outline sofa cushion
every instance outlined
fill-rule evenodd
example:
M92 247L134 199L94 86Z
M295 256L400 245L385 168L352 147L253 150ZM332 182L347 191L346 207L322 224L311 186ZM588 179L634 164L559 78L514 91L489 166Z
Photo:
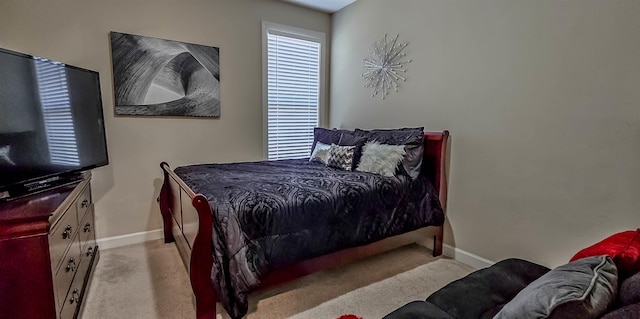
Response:
M581 259L558 267L542 276L520 291L494 318L497 319L518 318L526 319L531 318L582 318L587 319L600 317L614 301L617 293L617 269L615 264L609 256L596 256Z
M629 305L618 309L607 314L600 319L640 319L640 302L635 304Z
M620 288L619 298L620 304L624 306L636 303L640 303L640 272L633 276L623 281Z
M621 278L626 278L640 271L640 228L635 231L626 231L615 234L597 243L578 252L571 260L572 261L591 256L608 255L612 258L618 267Z
M456 319L438 307L434 305L429 302L421 301L414 301L407 304L387 315L382 319Z
M550 270L546 267L520 259L506 259L495 264L490 267L478 270L466 276L447 285L427 298L426 301L431 303L445 311L455 318L492 318L501 308L505 304L517 295L519 291Z

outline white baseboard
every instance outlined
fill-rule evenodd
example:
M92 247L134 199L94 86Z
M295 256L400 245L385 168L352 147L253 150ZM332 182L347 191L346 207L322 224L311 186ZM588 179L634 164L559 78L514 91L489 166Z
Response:
M156 240L164 238L163 231L161 228L156 230L148 231L97 239L97 244L101 250L120 247L129 245L142 243L147 241ZM443 255L468 265L476 269L485 268L494 264L495 262L452 246L445 244L443 246ZM418 241L418 243L431 249L433 248L433 239L428 239L426 240Z
M470 253L466 251L446 244L443 244L443 255L456 260L477 269L485 268L495 264L495 262L474 254Z
M163 231L162 229L140 232L129 234L124 235L101 238L96 240L97 244L101 250L120 247L129 245L142 243L148 241L160 239L164 238Z
M466 251L443 243L443 256L445 256L470 266L476 269L486 268L494 264L495 262L474 254L470 253ZM416 240L417 243L430 249L433 249L434 245L434 238L426 236ZM426 237L428 239L423 239Z

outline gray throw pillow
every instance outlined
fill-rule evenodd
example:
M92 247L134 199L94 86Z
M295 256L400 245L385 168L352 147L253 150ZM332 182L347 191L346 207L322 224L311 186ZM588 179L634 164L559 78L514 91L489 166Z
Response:
M526 319L551 318L560 319L568 318L595 319L603 315L616 298L618 282L616 265L609 256L596 256L578 260L555 268L530 284L521 291L496 315L493 319Z
M314 149L312 151L309 161L322 163L326 165L329 157L329 153L331 145L329 145L319 142L317 142Z

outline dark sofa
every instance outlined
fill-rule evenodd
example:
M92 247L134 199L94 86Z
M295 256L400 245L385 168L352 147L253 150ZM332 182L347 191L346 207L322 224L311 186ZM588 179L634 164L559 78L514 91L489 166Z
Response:
M556 291L563 292L561 288L552 285L564 280L571 281L573 273L564 265L555 269L551 272L549 268L522 259L506 259L487 268L476 271L463 278L449 284L431 295L424 301L414 301L407 304L384 317L384 319L414 319L493 318L500 312L498 318L572 318L635 319L640 319L640 272L629 278L617 278L617 269L612 259L606 256L588 258L592 261L591 266L584 268L576 273L600 272L602 276L598 279L586 283L589 289L600 290L600 294L579 296L576 300L559 305L557 301L565 297L552 297L548 299L557 304L544 311L532 311L533 307L543 303L544 296L535 294L546 288L546 295ZM611 300L604 300L608 291ZM601 307L598 315L594 312L597 307ZM514 307L513 303L521 303ZM565 272L560 268L564 266ZM579 261L575 263L586 263Z

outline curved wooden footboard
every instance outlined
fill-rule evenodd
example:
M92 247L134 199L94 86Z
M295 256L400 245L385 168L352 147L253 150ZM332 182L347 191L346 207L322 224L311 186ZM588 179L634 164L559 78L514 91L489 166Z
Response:
M195 298L197 319L216 319L216 303L218 299L210 277L213 264L212 254L213 250L212 241L212 230L213 226L211 208L206 198L202 195L194 192L174 173L166 162L162 162L160 166L164 172L164 179L159 198L160 209L163 216L164 226L165 242L171 242L175 240L184 263L189 271L190 279ZM189 230L185 230L184 215L189 213L190 207L184 207L183 200L188 198L197 213L197 232L193 240L189 240L185 234Z
M190 279L195 298L198 319L214 319L216 315L216 304L218 300L215 289L210 277L213 264L212 254L213 250L212 241L213 224L211 208L206 198L190 189L172 170L165 161L160 164L164 174L164 181L158 199L163 218L165 242L175 242L185 265L189 271ZM407 240L403 234L368 245L347 249L294 264L274 271L262 279L261 288L277 285L321 270L345 264L398 247ZM437 191L444 210L446 208L447 194L446 166L449 131L425 133L425 147L422 171L432 182ZM433 256L442 255L444 225L437 227L434 243Z

